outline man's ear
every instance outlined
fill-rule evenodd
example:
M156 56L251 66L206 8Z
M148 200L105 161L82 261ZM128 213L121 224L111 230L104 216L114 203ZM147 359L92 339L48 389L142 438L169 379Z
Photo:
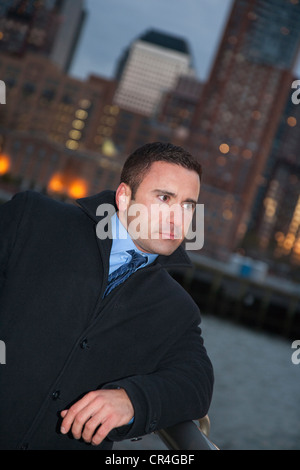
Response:
M124 213L127 209L130 202L131 195L131 191L130 187L126 184L125 183L121 183L118 187L116 191L116 203L119 211Z

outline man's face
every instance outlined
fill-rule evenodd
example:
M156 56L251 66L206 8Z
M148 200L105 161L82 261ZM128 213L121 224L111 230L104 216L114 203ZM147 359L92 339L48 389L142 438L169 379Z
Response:
M116 196L120 220L127 229L137 247L145 252L165 255L169 255L177 249L184 239L190 225L199 195L200 189L200 180L197 173L175 164L160 161L153 163L139 186L133 200L130 187L123 183L119 186Z

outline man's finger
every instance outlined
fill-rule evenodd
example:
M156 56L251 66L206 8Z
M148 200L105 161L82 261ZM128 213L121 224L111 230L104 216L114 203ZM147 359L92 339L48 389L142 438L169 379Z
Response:
M95 411L95 407L94 407L90 404L87 406L82 410L78 412L74 418L71 429L72 434L75 439L79 439L81 438L84 431L86 425L88 430L94 431L96 427L96 424L92 430L91 426L96 420L91 421L93 414Z
M102 421L104 421L104 419L100 412L98 413L88 419L85 424L82 433L82 437L85 442L90 443L91 443L94 434L98 427L102 425ZM72 427L72 431L73 433L73 429Z
M63 410L61 413L62 418L63 416L63 420L61 426L61 430L62 434L64 434L68 433L71 428L72 425L77 414L85 408L90 402L94 400L95 396L93 392L90 392L77 402L68 410ZM89 416L90 416L94 413L91 412Z
M95 446L99 445L106 437L109 433L115 426L110 419L107 419L99 428L93 437L91 443Z

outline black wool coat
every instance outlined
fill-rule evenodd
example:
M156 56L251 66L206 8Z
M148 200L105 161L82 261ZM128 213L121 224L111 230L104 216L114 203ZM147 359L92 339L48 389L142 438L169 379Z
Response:
M95 212L101 203L114 203L114 193L109 191L78 201L78 205L58 202L37 193L29 191L18 194L10 201L0 207L0 339L6 344L6 365L0 365L0 449L94 450L111 448L113 441L143 435L181 421L199 418L207 413L211 400L213 384L213 370L201 337L199 310L189 295L169 274L166 268L187 264L188 258L181 246L169 257L159 256L153 264L138 271L103 299L109 268L110 239L99 240L95 232L100 219ZM134 424L114 429L100 446L95 447L59 432L61 421L60 412L93 389L124 387L131 400L135 414Z

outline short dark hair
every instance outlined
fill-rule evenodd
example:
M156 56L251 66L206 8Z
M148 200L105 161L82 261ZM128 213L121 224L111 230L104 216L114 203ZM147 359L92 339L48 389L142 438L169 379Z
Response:
M140 184L153 163L158 161L162 161L179 165L189 170L194 171L199 175L200 181L202 174L202 168L200 163L187 151L181 147L168 143L155 142L151 143L147 143L133 152L127 159L124 164L120 182L128 185L131 189L133 199Z

